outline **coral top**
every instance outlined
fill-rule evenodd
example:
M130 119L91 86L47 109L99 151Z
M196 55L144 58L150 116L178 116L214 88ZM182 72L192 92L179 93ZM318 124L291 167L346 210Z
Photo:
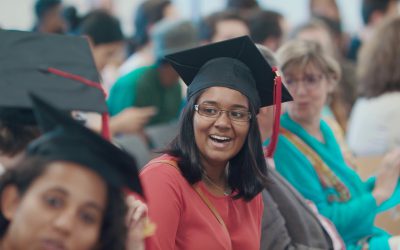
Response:
M171 160L176 161L176 159L168 155L164 155L148 163L140 175L147 198L150 218L157 226L156 233L147 242L147 250L171 250L175 249L190 250L245 250L258 250L260 245L261 225L263 206L261 194L258 195L249 202L239 199L234 200L229 196L216 196L210 193L203 182L199 182L200 188L217 210L225 223L228 230L227 233L214 215L197 193L176 168L166 163L154 163L160 160Z

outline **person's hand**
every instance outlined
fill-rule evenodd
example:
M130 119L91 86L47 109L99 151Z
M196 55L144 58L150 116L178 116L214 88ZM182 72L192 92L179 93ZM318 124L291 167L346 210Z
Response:
M378 205L385 201L391 197L397 185L399 179L400 171L400 148L397 148L388 153L383 159L378 171L375 184L375 187L372 193L376 200Z
M126 202L128 207L128 211L126 221L128 229L127 242L127 250L144 250L145 246L144 245L144 236L143 234L145 225L144 220L146 218L147 210L147 206L139 200L136 199L132 196L127 196Z
M135 107L131 107L125 109L121 112L115 116L110 119L110 129L112 134L119 134L117 133L126 134L134 134L140 132L147 123L148 123L149 119L157 113L157 109L154 107L145 107L141 108Z
M142 202L131 195L126 198L126 202L128 207L128 211L126 220L128 231L126 249L129 250L144 250L145 248L144 240L145 238L154 234L155 228L154 224L150 223L147 214L147 206Z
M390 248L392 250L399 250L400 248L400 236L391 236L393 237L389 238L389 242Z

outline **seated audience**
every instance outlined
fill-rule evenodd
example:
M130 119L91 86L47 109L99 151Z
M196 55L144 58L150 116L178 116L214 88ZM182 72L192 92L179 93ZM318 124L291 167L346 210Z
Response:
M217 42L245 35L249 35L250 32L247 24L244 18L241 17L237 12L229 11L220 11L212 14L203 18L198 25L200 42L204 44L210 43Z
M357 69L359 82L358 83L359 96L353 109L351 114L347 136L347 140L350 148L357 156L383 155L393 149L400 146L400 59L400 51L399 47L400 41L400 16L385 21L377 30L370 40L366 42L360 53L360 58Z
M344 240L348 249L360 249L364 248L384 250L389 249L399 249L399 237L390 235L381 229L374 226L375 217L381 211L400 204L399 195L395 195L399 190L398 182L400 171L400 150L394 151L385 158L380 172L375 177L364 183L348 163L334 134L329 126L321 117L322 109L329 93L333 91L340 74L340 68L337 62L320 47L317 43L309 41L292 41L281 47L278 51L277 56L279 65L284 77L286 86L295 101L287 104L287 112L282 115L280 133L274 158L278 172L288 180L305 198L314 202L321 214L325 216L333 222Z
M155 64L137 69L118 79L112 88L108 100L108 105L111 116L115 116L127 108L134 107L153 107L157 112L149 121L146 125L152 125L165 123L173 121L177 119L180 111L182 100L182 93L179 81L179 76L167 62L163 59L166 54L187 48L194 47L197 43L197 33L193 25L188 21L165 20L159 23L154 27L153 32L154 53L157 59Z

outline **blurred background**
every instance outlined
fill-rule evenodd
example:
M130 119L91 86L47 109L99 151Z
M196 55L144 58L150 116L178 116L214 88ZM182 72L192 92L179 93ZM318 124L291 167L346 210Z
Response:
M113 13L120 19L124 33L129 36L133 31L133 27L132 22L136 8L144 0L63 0L64 5L74 5L81 15L96 7L107 6L113 9ZM0 3L0 26L7 29L17 29L26 30L30 29L34 20L34 14L32 10L35 0L2 0ZM283 14L291 26L295 26L307 20L309 16L309 7L308 9L309 0L258 0L259 4L264 8L277 11ZM200 16L209 14L216 11L221 10L225 7L226 0L172 0L183 17L198 19ZM343 30L350 33L355 33L362 25L362 21L360 11L361 0L336 0L338 5L342 19Z

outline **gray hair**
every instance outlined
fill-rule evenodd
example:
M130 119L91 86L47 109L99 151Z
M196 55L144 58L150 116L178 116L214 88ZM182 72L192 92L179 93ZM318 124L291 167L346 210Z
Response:
M296 68L302 70L311 63L313 65L321 70L323 74L338 81L341 77L341 69L339 64L333 57L323 50L321 46L317 42L311 41L293 40L286 43L278 50L276 54L278 62L280 69L284 72L290 68Z

